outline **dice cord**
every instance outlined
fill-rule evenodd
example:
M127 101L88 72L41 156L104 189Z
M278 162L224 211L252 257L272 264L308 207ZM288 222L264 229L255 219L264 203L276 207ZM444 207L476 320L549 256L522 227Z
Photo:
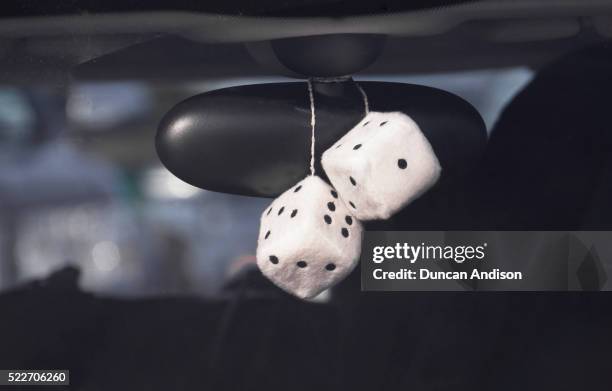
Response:
M308 79L307 82L308 88L311 117L310 123L311 129L311 146L310 171L310 175L313 176L315 175L315 142L316 140L315 135L316 117L315 112L314 91L313 93L312 79ZM357 88L362 96L364 103L364 107L365 115L369 115L369 102L368 97L362 86L356 83Z
M364 104L365 115L368 115L370 110L369 109L369 102L368 97L366 93L360 84L356 83L356 85L363 98Z
M313 176L315 175L315 128L316 120L315 111L314 96L312 84L312 80L308 79L307 81L308 85L309 98L310 102L311 115L311 119L310 123L311 127L311 149L310 170L310 175Z

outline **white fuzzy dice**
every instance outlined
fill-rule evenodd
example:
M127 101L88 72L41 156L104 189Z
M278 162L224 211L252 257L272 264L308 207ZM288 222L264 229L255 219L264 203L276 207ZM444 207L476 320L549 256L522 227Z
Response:
M262 214L257 253L257 264L264 275L277 285L286 291L301 298L312 298L324 290L334 285L352 271L358 262L361 250L362 228L361 224L338 198L338 193L318 176L309 176L279 196Z
M437 182L441 169L439 162L430 144L416 123L408 116L400 112L370 112L364 119L322 155L322 165L328 177L353 215L361 220L386 219L422 194Z

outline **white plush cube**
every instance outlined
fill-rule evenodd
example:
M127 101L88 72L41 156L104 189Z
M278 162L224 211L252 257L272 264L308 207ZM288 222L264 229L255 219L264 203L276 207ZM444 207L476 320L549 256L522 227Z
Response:
M264 275L281 288L290 293L301 298L311 298L337 283L353 270L358 262L361 249L362 225L349 211L333 188L317 176L309 176L279 196L262 214L257 252L257 264Z
M364 119L323 154L322 165L328 177L353 215L361 220L384 219L388 218L427 190L436 183L440 175L441 169L439 162L430 144L416 123L408 116L400 112L370 112Z

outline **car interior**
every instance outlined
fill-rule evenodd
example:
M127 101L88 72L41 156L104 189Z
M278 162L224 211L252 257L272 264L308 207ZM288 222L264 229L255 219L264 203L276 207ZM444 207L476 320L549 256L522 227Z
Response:
M55 389L94 390L518 390L609 390L612 313L609 309L612 269L602 261L592 260L590 277L575 275L585 292L557 291L559 278L568 279L568 263L540 266L551 277L538 292L362 292L359 266L346 279L310 301L299 300L269 282L256 267L255 258L260 212L278 195L308 174L311 142L307 79L313 83L317 113L316 159L362 118L362 87L373 110L408 111L423 127L443 167L441 179L433 188L387 220L364 222L367 231L612 231L612 131L609 112L612 100L612 0L360 1L309 0L105 1L76 0L55 4L11 0L0 5L0 177L0 369L70 369L70 385Z

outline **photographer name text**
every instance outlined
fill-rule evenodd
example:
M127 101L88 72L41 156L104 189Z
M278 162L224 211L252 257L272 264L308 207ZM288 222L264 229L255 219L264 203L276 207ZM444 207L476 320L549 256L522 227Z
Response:
M372 272L372 277L376 280L506 280L520 280L524 277L521 272L505 271L495 268L488 270L479 270L486 256L487 242L480 245L453 246L429 245L422 243L418 245L413 245L406 243L397 243L393 246L374 246L371 261L376 264L395 262L408 262L411 266L418 262L453 262L459 264L466 262L473 262L474 268L470 271L434 271L424 267L417 269L400 268L399 270L388 271L376 267Z

